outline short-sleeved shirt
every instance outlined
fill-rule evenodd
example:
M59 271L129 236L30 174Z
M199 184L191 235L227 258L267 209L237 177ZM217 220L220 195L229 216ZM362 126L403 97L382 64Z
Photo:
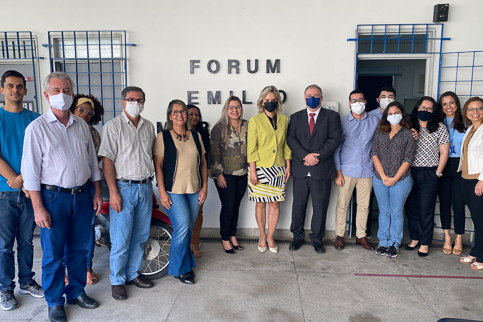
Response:
M211 142L210 147L211 151L210 156L210 175L214 180L221 174L240 176L247 174L247 142L248 120L241 120L240 132L230 126L228 143L223 142L222 133L222 123L215 124L211 134Z
M18 113L13 113L8 111L3 108L0 108L0 149L1 157L12 169L16 174L20 174L22 154L25 130L29 124L39 116L39 114L26 109L24 109ZM0 191L4 192L13 191L18 191L21 189L12 189L7 183L8 180L4 177L0 175Z
M376 131L373 139L371 156L377 155L381 162L385 175L392 178L396 175L399 169L404 162L412 163L414 159L416 148L416 142L412 135L412 131L403 127L390 139L390 133L386 133L386 134ZM402 181L410 175L410 168L398 181ZM382 180L382 179L376 168L375 175L378 179Z
M152 159L152 153L154 144L156 139L154 127L151 122L141 117L136 128L124 113L123 113L105 124L102 130L102 140L98 155L104 157L106 157L114 162L116 173L116 179L135 180L142 180L154 176L154 165Z
M436 167L439 163L440 151L439 147L444 144L449 143L449 137L448 132L445 125L440 122L437 130L433 133L429 133L428 129L421 127L419 132L419 136L417 142L417 147L416 154L414 162L411 166L418 167Z
M199 175L198 151L193 138L191 138L185 142L179 140L171 133L174 144L178 152L177 164L177 168L172 188L170 192L176 194L183 194L196 193L200 188ZM157 156L164 157L164 141L162 133L159 133L156 140L153 153ZM202 154L206 153L204 146L201 144ZM201 134L197 133L199 137L200 143L202 142Z
M454 149L453 149L455 153L453 154L450 153L449 157L452 158L459 158L460 156L463 139L465 135L465 132L461 133L455 129L454 130L453 124L454 118L446 118L444 119L444 123L446 126L448 131L450 142L454 145Z

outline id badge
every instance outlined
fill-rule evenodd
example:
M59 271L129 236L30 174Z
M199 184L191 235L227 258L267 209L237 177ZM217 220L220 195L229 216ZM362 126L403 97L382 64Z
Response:
M450 147L450 155L455 155L456 154L455 147L455 146L451 144Z

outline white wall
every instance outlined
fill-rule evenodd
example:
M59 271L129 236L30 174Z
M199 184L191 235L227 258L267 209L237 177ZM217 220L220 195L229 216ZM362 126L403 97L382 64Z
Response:
M130 85L141 86L147 94L146 108L143 116L154 122L165 121L165 112L168 102L175 98L186 100L188 90L198 90L204 119L213 125L217 119L222 106L206 105L206 91L222 90L222 101L226 99L231 89L238 95L246 89L248 101L255 102L261 89L266 85L273 84L287 92L288 99L284 107L284 114L288 115L304 107L303 90L308 84L317 83L324 89L324 99L338 101L341 105L341 116L348 114L347 95L353 88L354 77L355 43L346 40L354 37L357 24L432 23L433 6L440 2L415 0L395 1L365 0L326 1L256 0L233 1L219 0L193 1L182 0L170 1L85 0L81 1L23 0L20 6L5 2L1 11L1 29L15 31L28 30L38 37L39 44L47 43L47 31L60 30L127 30L127 41L138 46L128 48L128 81ZM444 46L444 51L483 50L483 33L479 32L483 1L452 0L444 2L450 3L449 20L445 25L445 36L451 38ZM214 185L210 183L209 197L205 209L205 227L218 227L219 202ZM254 205L244 200L238 227L256 227L254 216ZM282 204L279 228L289 229L292 197L290 182L288 192L288 200ZM281 59L281 74L265 74L265 59ZM40 77L44 78L49 72L48 49L40 46L39 55L47 59L40 61ZM326 229L334 230L335 201L337 193L334 188ZM227 59L241 60L241 74L227 74ZM221 62L221 71L215 75L209 73L204 66L211 58ZM259 59L260 70L256 75L246 72L246 59ZM194 75L189 74L189 62L192 58L202 60ZM245 105L245 118L253 116L256 110L254 105Z

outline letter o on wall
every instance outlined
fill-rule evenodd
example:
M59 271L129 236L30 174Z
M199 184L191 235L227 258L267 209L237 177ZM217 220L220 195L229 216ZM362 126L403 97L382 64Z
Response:
M220 65L218 61L216 60L210 60L207 65L207 68L210 73L214 74L218 73L220 69ZM214 63L216 67L214 71L212 68L211 69L213 63Z

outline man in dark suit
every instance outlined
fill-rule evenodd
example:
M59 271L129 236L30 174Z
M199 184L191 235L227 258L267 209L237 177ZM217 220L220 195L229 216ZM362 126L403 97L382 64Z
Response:
M331 189L331 182L336 176L336 172L333 159L333 154L341 142L341 122L339 113L321 107L323 97L321 88L316 85L310 85L305 90L305 100L306 108L291 115L287 139L288 145L292 151L293 157L292 165L293 187L294 194L293 201L291 231L294 236L289 248L293 251L298 250L303 243L305 238L304 226L309 195L312 193L312 199L313 213L309 237L316 253L324 253L325 250L321 242L322 238L325 234L326 218Z

